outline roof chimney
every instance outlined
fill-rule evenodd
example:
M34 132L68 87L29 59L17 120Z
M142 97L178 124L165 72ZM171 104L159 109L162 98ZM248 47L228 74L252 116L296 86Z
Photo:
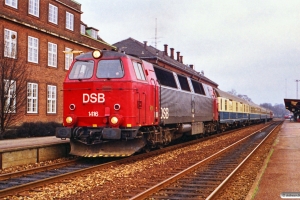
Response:
M183 56L180 56L180 62L183 63Z
M147 41L144 41L144 48L148 47L147 46Z
M168 45L166 44L164 44L164 52L167 57L168 55Z
M175 53L177 53L177 60L179 63L180 59L180 52L179 51Z
M193 64L191 64L189 65L191 69L195 69L194 68Z
M171 52L170 58L171 57L173 60L174 58L174 48L170 48Z

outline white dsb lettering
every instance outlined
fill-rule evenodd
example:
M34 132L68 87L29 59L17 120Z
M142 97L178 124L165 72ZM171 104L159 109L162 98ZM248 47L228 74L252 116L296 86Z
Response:
M83 93L83 103L104 103L105 101L105 95L102 93L90 93L92 94Z

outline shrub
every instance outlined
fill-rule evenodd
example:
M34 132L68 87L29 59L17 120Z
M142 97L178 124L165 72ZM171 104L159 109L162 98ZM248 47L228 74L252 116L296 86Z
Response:
M21 125L21 126L17 128L17 137L37 137L50 136L54 136L56 127L58 127L63 126L59 123L53 122L26 122Z

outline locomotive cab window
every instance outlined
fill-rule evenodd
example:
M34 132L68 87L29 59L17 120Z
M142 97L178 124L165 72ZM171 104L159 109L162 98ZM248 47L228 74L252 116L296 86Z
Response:
M97 72L96 74L98 78L120 78L124 76L124 70L120 60L100 60L97 67Z
M90 60L88 61L77 61L75 62L73 67L69 75L69 79L88 79L92 77L93 73L94 66L94 62Z
M138 80L146 80L146 78L141 64L136 62L133 62L133 65L136 76Z
M178 76L179 83L180 81L181 89L187 91L191 91L186 77L180 75L176 75Z

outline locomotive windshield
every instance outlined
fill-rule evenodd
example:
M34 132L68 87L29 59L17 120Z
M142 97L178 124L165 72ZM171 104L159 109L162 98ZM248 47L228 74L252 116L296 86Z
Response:
M123 67L120 60L103 60L99 61L97 69L97 77L100 78L120 78L124 76L124 72Z
M88 79L92 77L93 73L94 66L94 62L91 60L87 60L89 61L77 61L75 62L73 67L69 75L69 79Z

